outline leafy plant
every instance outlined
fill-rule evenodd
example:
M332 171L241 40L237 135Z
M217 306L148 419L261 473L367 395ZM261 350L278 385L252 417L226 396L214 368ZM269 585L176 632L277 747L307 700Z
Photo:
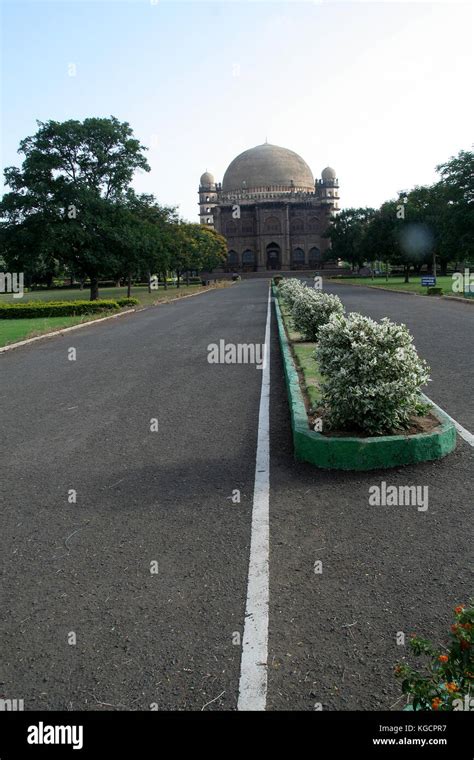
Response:
M405 709L445 711L471 709L471 697L474 674L474 607L471 599L469 606L459 605L454 609L454 622L451 628L449 645L445 648L435 647L427 640L414 635L410 641L410 648L415 656L425 655L429 659L424 675L404 662L395 668L395 675L402 680L402 691L409 696L409 703Z
M119 307L134 306L138 304L139 304L139 300L137 298L133 297L122 297L124 298L119 298L117 299L117 303Z
M295 300L301 293L309 290L306 285L296 278L288 278L279 284L279 292L286 306L291 309Z
M320 329L316 355L323 378L322 391L327 423L331 427L343 430L356 428L369 434L391 433L395 429L408 427L412 416L416 414L419 406L421 386L428 382L429 368L425 361L419 358L411 335L405 325L393 323L386 317L380 323L356 313L350 313L347 317L336 315Z
M320 291L307 288L296 294L293 302L292 313L293 322L297 331L303 334L304 338L311 341L317 340L319 332L322 326L328 323L331 317L336 314L341 315L344 313L344 308L342 303L338 296L321 292Z

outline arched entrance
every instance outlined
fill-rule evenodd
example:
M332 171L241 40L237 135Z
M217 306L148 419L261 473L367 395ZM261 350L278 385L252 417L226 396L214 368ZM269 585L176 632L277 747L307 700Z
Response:
M298 247L293 250L292 257L292 269L303 269L305 264L305 256L304 252L302 248Z
M267 259L267 270L277 270L281 268L281 250L279 245L273 242L268 245L266 249Z
M316 267L321 266L322 262L322 257L320 249L315 246L310 249L309 254L308 262L310 267Z
M227 271L234 271L239 268L239 257L237 252L233 250L229 250L227 257Z
M249 249L248 249L243 252L242 257L242 271L247 272L256 270L256 260L255 253Z

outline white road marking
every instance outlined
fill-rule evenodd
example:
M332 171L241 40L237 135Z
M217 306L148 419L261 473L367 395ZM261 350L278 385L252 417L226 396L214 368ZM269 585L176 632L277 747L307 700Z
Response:
M424 394L422 394L428 403L429 402L435 408L443 413L447 417L448 417L455 427L460 436L468 443L472 446L474 446L474 435L466 429L446 412L445 410L440 407L427 396Z
M245 711L254 710L263 711L266 707L267 683L269 602L269 505L270 471L269 406L270 392L270 333L271 311L271 290L269 290L265 336L264 361L259 412L255 475L248 582L239 689L238 710Z

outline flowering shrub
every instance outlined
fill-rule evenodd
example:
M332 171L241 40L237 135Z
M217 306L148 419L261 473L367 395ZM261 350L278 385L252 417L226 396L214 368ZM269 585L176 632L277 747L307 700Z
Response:
M329 322L330 318L333 314L338 314L342 315L344 312L344 307L338 296L325 293L308 288L296 294L293 302L292 313L294 326L298 332L302 333L305 339L312 341L317 340L319 331L321 327Z
M474 608L472 600L468 606L459 605L455 609L455 623L451 626L450 645L444 650L435 647L427 640L414 636L410 639L410 648L416 656L427 655L430 661L427 667L427 674L423 675L406 664L398 665L395 669L396 676L402 679L402 691L409 696L410 702L406 709L444 711L474 709L474 698L471 694L474 676Z
M369 434L391 433L394 429L408 427L412 415L420 412L419 389L428 382L429 368L425 361L419 358L413 343L413 339L405 325L395 324L385 317L380 323L356 313L351 313L346 317L336 315L320 329L316 355L323 378L322 392L327 421L330 427L341 429L359 429Z
M309 288L299 280L295 278L288 278L279 284L279 291L286 305L291 309L296 298L301 292L309 291Z

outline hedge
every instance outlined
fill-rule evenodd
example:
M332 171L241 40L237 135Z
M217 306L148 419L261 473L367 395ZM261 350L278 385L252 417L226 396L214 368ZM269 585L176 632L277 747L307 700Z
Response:
M85 301L63 301L45 302L33 301L25 303L17 303L0 304L0 319L36 318L40 317L73 316L111 311L120 308L119 302L112 300L107 300Z
M124 297L116 299L119 306L119 307L132 306L139 304L139 300L137 298L131 297Z

